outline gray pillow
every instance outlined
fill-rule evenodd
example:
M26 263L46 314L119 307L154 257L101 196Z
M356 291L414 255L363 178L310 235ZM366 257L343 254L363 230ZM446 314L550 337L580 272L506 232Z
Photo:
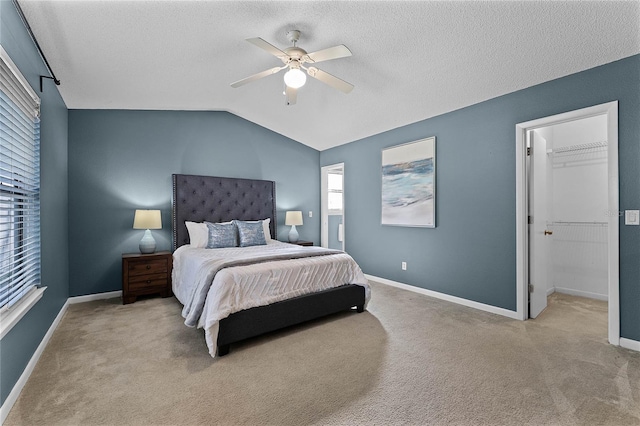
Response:
M210 249L215 248L237 247L237 235L236 228L233 222L227 223L215 223L205 222L208 229L208 242L206 248Z
M251 222L235 220L234 222L237 228L239 237L239 246L244 247L260 245L266 245L266 241L262 222Z

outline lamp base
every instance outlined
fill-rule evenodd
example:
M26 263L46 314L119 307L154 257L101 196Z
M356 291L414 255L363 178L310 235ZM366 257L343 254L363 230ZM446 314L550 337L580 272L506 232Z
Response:
M140 241L139 245L139 249L142 254L151 254L155 252L156 248L156 242L152 235L151 231L148 228L145 232L143 237Z
M292 225L288 237L289 242L292 243L297 243L299 236L298 231L297 233L296 226L294 225Z

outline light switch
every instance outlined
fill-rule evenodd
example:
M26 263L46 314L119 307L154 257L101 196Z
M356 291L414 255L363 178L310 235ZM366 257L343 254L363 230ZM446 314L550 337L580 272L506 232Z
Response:
M311 211L310 210L308 214L310 219L311 218L313 217L313 212Z
M625 210L625 225L640 225L640 210Z

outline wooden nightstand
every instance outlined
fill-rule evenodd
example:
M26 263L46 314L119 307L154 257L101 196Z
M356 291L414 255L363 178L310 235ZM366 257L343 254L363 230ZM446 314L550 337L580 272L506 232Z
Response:
M313 246L313 242L309 241L298 240L297 242L290 244L296 244L300 246Z
M122 254L122 266L123 304L135 303L137 296L158 293L163 297L168 297L172 295L171 283L172 261L172 252L164 251L151 254L130 253L132 254Z

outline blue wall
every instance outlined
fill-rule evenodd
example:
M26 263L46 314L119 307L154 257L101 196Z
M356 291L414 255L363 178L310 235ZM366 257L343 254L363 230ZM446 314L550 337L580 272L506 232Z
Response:
M516 307L515 128L517 123L617 100L619 104L620 210L640 208L640 54L619 61L519 91L478 104L322 152L320 166L345 162L346 223L346 249L369 274L515 311ZM436 229L387 227L380 225L381 174L380 169L382 148L436 135L437 150ZM620 284L621 336L640 341L640 227L620 225ZM401 261L408 261L408 271L401 271Z
M290 209L317 212L312 218L305 217L304 225L298 228L301 239L318 242L320 224L319 220L320 186L319 152L313 149L226 112L91 110L70 110L69 115L69 198L70 296L121 290L121 253L137 252L143 231L132 229L134 210L138 208L162 209L163 230L153 231L159 250L169 250L171 245L171 174L178 173L272 180L276 182L278 233L279 239L286 240L289 227L284 227L284 212Z
M0 3L0 43L41 98L41 236L42 242L41 257L42 284L48 287L42 298L0 342L0 404L3 404L38 346L68 297L68 239L67 130L67 109L59 94L55 85L49 80L45 81L44 92L39 93L39 75L49 75L17 13L12 2L3 0Z

